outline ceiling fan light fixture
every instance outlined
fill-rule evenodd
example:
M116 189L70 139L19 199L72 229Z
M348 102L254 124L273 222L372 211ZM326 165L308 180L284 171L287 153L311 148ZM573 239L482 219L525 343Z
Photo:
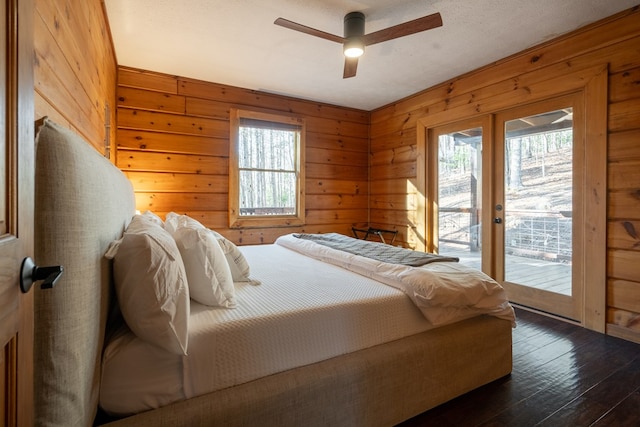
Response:
M364 45L359 38L352 38L345 41L344 46L344 56L352 58L357 58L361 56L364 52Z
M439 12L369 33L365 35L365 15L361 12L350 12L344 16L344 36L342 37L282 18L276 18L274 24L297 31L337 43L343 44L343 51L345 56L343 78L350 78L356 75L358 59L364 52L364 47L413 34L442 26L442 19Z
M362 39L365 29L365 21L364 14L360 12L351 12L344 16L344 39L343 50L346 57L353 58L359 58L364 52L364 43Z

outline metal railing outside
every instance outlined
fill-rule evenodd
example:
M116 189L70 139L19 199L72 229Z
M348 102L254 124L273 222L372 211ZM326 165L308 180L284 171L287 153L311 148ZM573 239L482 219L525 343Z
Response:
M560 262L570 261L572 254L572 220L570 211L511 210L506 210L505 215L505 250L507 254L511 254L538 259L545 259ZM479 219L479 210L475 208L441 208L439 215L439 240L445 242L468 246L472 252L481 248L481 225Z

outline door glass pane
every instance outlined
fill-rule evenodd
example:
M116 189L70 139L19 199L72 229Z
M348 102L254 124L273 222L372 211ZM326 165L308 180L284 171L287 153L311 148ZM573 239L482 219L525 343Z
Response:
M474 268L481 269L481 203L482 127L470 129L439 135L438 142L438 244L439 254L456 256L460 258L460 262Z
M505 150L504 154L505 188L504 224L505 228L505 281L568 295L571 294L572 232L572 160L573 154L572 108L567 108L505 122Z

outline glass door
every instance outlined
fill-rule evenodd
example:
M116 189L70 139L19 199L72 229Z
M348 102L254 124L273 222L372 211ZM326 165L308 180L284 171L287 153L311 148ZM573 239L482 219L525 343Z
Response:
M583 94L577 93L476 118L426 129L426 156L427 225L427 251L458 257L461 263L481 270L503 284L511 302L582 322L581 312L584 282L584 205L585 159Z
M482 241L480 235L481 225L481 188L482 182L481 169L482 147L482 128L478 127L438 135L438 148L440 155L438 159L439 182L438 191L438 220L439 254L458 256L462 262L481 270L480 250Z
M486 137L490 136L490 120L484 118L456 123L431 129L429 179L431 186L430 193L435 202L435 208L431 212L431 221L430 228L434 234L430 251L445 255L458 257L463 264L490 273L490 257L483 255L483 251L491 247L483 233L483 207L486 203L485 197L483 173L486 160L483 156Z
M575 206L581 206L581 192L576 190L576 174L581 173L582 138L576 125L575 116L581 113L576 108L576 97L570 96L534 105L510 110L496 116L496 140L500 147L496 148L496 182L492 221L496 238L496 277L506 288L510 301L579 321L579 305L582 279L574 261L576 251L580 252L580 233L573 233L574 228L581 223L581 212Z

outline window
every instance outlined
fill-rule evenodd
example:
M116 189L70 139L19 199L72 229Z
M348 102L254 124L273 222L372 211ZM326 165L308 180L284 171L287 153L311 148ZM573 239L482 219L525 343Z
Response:
M291 226L304 224L304 141L305 127L302 118L275 113L269 113L232 109L231 118L229 209L230 228L250 227Z

